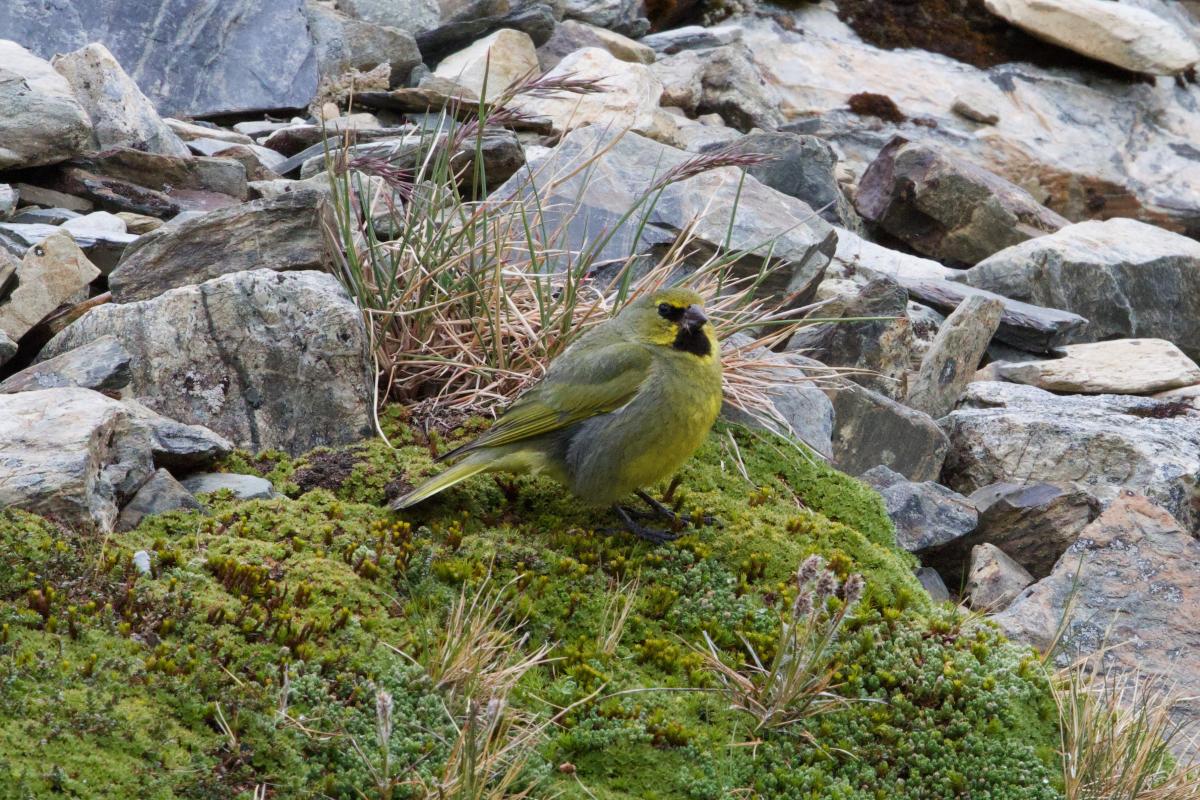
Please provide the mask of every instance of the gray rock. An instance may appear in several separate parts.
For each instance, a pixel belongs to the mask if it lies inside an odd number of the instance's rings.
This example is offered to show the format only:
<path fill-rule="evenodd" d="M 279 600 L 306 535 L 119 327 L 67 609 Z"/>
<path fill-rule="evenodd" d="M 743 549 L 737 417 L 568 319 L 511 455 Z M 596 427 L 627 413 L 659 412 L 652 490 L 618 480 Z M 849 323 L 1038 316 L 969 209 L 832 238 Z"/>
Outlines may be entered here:
<path fill-rule="evenodd" d="M 175 133 L 164 123 L 151 103 L 103 44 L 93 43 L 73 52 L 55 56 L 52 61 L 53 68 L 66 79 L 91 119 L 96 149 L 127 147 L 168 155 L 188 156 L 187 148 Z"/>
<path fill-rule="evenodd" d="M 92 42 L 102 42 L 126 69 L 133 80 L 164 115 L 201 116 L 305 107 L 315 94 L 318 78 L 316 60 L 302 6 L 303 0 L 20 0 L 0 5 L 0 30 L 44 58 L 80 48 Z"/>
<path fill-rule="evenodd" d="M 50 358 L 107 333 L 117 338 L 133 356 L 130 394 L 158 413 L 185 423 L 202 425 L 250 450 L 281 449 L 296 455 L 317 446 L 349 443 L 370 434 L 371 379 L 366 333 L 361 313 L 335 278 L 324 273 L 256 270 L 223 275 L 198 286 L 184 286 L 143 302 L 98 306 L 70 325 L 47 344 L 40 358 Z"/>
<path fill-rule="evenodd" d="M 994 613 L 1004 609 L 1028 586 L 1035 582 L 1035 578 L 1019 564 L 994 545 L 985 543 L 972 548 L 969 574 L 965 592 L 973 609 Z"/>
<path fill-rule="evenodd" d="M 860 179 L 855 201 L 859 214 L 917 251 L 952 265 L 972 265 L 1005 248 L 1069 225 L 1069 221 L 1038 203 L 1030 194 L 1003 178 L 936 148 L 897 136 L 888 143 Z"/>
<path fill-rule="evenodd" d="M 24 203 L 53 208 L 61 208 L 76 212 L 86 213 L 94 209 L 94 204 L 90 200 L 40 186 L 18 182 L 15 187 Z"/>
<path fill-rule="evenodd" d="M 253 139 L 246 135 L 235 130 L 226 129 L 205 121 L 186 121 L 168 117 L 162 121 L 185 143 L 196 138 L 204 138 L 219 139 L 234 144 L 248 144 L 253 143 Z"/>
<path fill-rule="evenodd" d="M 16 42 L 0 39 L 0 169 L 30 167 L 59 162 L 85 151 L 90 145 L 92 132 L 89 118 L 74 96 L 70 86 L 47 62 L 37 57 Z M 13 13 L 11 5 L 6 4 L 0 11 L 0 32 L 12 37 L 12 28 L 5 24 L 5 17 Z"/>
<path fill-rule="evenodd" d="M 834 462 L 838 468 L 852 475 L 859 475 L 881 464 L 916 482 L 936 480 L 940 472 L 949 447 L 949 441 L 935 421 L 927 415 L 855 384 L 848 383 L 830 391 L 835 413 L 835 426 L 833 436 Z"/>
<path fill-rule="evenodd" d="M 650 30 L 650 21 L 646 18 L 643 0 L 562 0 L 564 18 L 568 20 L 577 20 L 601 28 L 608 29 L 633 38 L 641 37 Z"/>
<path fill-rule="evenodd" d="M 685 50 L 714 48 L 740 42 L 743 35 L 742 29 L 735 25 L 728 25 L 709 27 L 692 25 L 672 29 L 659 31 L 641 38 L 642 43 L 665 55 L 670 55 Z"/>
<path fill-rule="evenodd" d="M 130 234 L 110 232 L 86 232 L 76 231 L 69 234 L 88 258 L 105 275 L 112 270 L 130 244 L 136 241 L 138 237 Z M 0 223 L 0 248 L 19 258 L 27 256 L 31 249 L 51 237 L 65 233 L 58 225 L 5 223 Z"/>
<path fill-rule="evenodd" d="M 1200 528 L 1196 488 L 1200 483 L 1200 413 L 1172 401 L 1117 395 L 1057 396 L 1036 388 L 1009 383 L 977 382 L 970 384 L 959 407 L 941 420 L 952 445 L 941 477 L 947 485 L 966 495 L 992 483 L 1075 481 L 1105 504 L 1112 501 L 1124 487 L 1146 494 L 1187 525 Z M 1035 574 L 1016 550 L 997 542 Z"/>
<path fill-rule="evenodd" d="M 87 389 L 61 388 L 0 396 L 0 507 L 16 507 L 55 519 L 65 524 L 107 532 L 112 530 L 120 506 L 154 472 L 146 432 L 134 423 L 133 416 L 121 403 Z"/>
<path fill-rule="evenodd" d="M 304 7 L 314 42 L 319 71 L 324 78 L 335 79 L 353 70 L 367 71 L 381 64 L 390 64 L 392 85 L 404 83 L 414 67 L 421 63 L 421 56 L 411 29 L 403 29 L 352 18 L 313 0 L 306 0 Z"/>
<path fill-rule="evenodd" d="M 926 567 L 922 567 L 916 570 L 915 576 L 935 603 L 946 602 L 951 599 L 950 594 L 943 580 L 936 570 Z"/>
<path fill-rule="evenodd" d="M 18 344 L 4 332 L 0 330 L 0 365 L 7 363 L 18 352 Z"/>
<path fill-rule="evenodd" d="M 910 354 L 913 346 L 910 322 L 906 314 L 908 301 L 906 291 L 892 280 L 881 278 L 865 284 L 855 296 L 836 296 L 811 313 L 815 318 L 833 321 L 810 324 L 799 329 L 787 343 L 787 349 L 801 353 L 828 366 L 856 370 L 848 379 L 894 399 L 902 399 L 906 394 Z"/>
<path fill-rule="evenodd" d="M 72 386 L 100 391 L 116 391 L 129 384 L 130 378 L 130 355 L 113 336 L 102 336 L 80 347 L 29 367 L 12 375 L 0 383 L 0 394 L 4 394 Z"/>
<path fill-rule="evenodd" d="M 668 184 L 657 197 L 655 207 L 646 209 L 646 223 L 659 232 L 680 232 L 691 225 L 691 247 L 734 252 L 747 251 L 740 268 L 747 274 L 756 274 L 769 254 L 776 265 L 760 289 L 764 292 L 799 295 L 798 302 L 806 302 L 821 279 L 836 245 L 837 234 L 802 202 L 770 189 L 731 166 Z M 569 239 L 557 245 L 577 253 L 589 248 L 596 249 L 595 232 L 643 200 L 650 188 L 669 170 L 689 161 L 689 154 L 629 132 L 613 143 L 617 132 L 590 126 L 571 131 L 555 148 L 532 162 L 491 196 L 496 201 L 527 195 L 537 186 L 542 207 L 559 205 L 558 213 L 574 215 L 578 224 L 593 220 L 591 239 Z M 636 214 L 617 233 L 637 232 L 640 215 Z M 545 187 L 552 176 L 557 176 L 552 192 Z M 590 160 L 594 161 L 587 171 L 576 169 Z M 631 250 L 612 254 L 624 258 Z"/>
<path fill-rule="evenodd" d="M 1135 337 L 1162 338 L 1173 342 L 1192 358 L 1200 358 L 1200 327 L 1193 323 L 1200 315 L 1200 241 L 1126 218 L 1080 223 L 1001 251 L 966 272 L 966 281 L 973 286 L 993 291 L 1022 301 L 1064 309 L 1087 317 L 1090 323 L 1073 337 L 1073 342 Z"/>
<path fill-rule="evenodd" d="M 201 425 L 190 425 L 162 416 L 136 400 L 123 400 L 124 404 L 133 415 L 136 423 L 148 432 L 151 452 L 156 466 L 177 471 L 199 469 L 232 452 L 234 447 L 230 441 Z"/>
<path fill-rule="evenodd" d="M 29 249 L 16 271 L 16 286 L 7 296 L 0 299 L 0 327 L 12 340 L 18 340 L 50 313 L 85 289 L 101 273 L 75 243 L 69 234 L 54 229 L 55 233 Z"/>
<path fill-rule="evenodd" d="M 507 4 L 502 4 L 505 10 L 496 8 L 486 0 L 481 0 L 471 4 L 452 19 L 445 21 L 439 27 L 416 34 L 418 47 L 425 61 L 431 64 L 437 63 L 445 57 L 500 29 L 509 29 L 521 31 L 529 35 L 536 47 L 542 45 L 552 36 L 556 22 L 554 14 L 550 6 L 544 3 L 533 3 L 508 10 Z"/>
<path fill-rule="evenodd" d="M 573 20 L 565 20 L 557 26 L 549 40 L 537 48 L 539 67 L 543 72 L 553 69 L 564 57 L 577 50 L 587 47 L 598 47 L 606 50 L 616 58 L 633 63 L 650 64 L 655 60 L 655 52 L 642 43 L 605 29 Z"/>
<path fill-rule="evenodd" d="M 430 30 L 438 26 L 441 14 L 439 3 L 435 0 L 339 0 L 339 6 L 348 16 L 378 25 L 402 30 L 414 34 Z"/>
<path fill-rule="evenodd" d="M 973 504 L 965 497 L 932 481 L 912 482 L 886 466 L 879 465 L 861 474 L 860 479 L 880 493 L 884 500 L 886 510 L 895 528 L 897 545 L 910 552 L 919 553 L 961 538 L 974 531 L 977 523 L 977 513 Z"/>
<path fill-rule="evenodd" d="M 19 193 L 16 187 L 4 183 L 0 183 L 0 221 L 12 216 L 16 209 L 19 198 Z"/>
<path fill-rule="evenodd" d="M 232 492 L 233 496 L 241 500 L 262 499 L 269 499 L 276 496 L 272 485 L 267 479 L 252 475 L 231 473 L 196 473 L 182 479 L 182 486 L 194 496 L 224 491 Z"/>
<path fill-rule="evenodd" d="M 730 148 L 736 152 L 772 155 L 773 160 L 750 166 L 745 172 L 771 188 L 804 201 L 828 222 L 853 230 L 861 230 L 861 220 L 841 190 L 836 179 L 837 157 L 828 143 L 816 137 L 784 132 L 753 132 L 737 140 Z"/>
<path fill-rule="evenodd" d="M 326 193 L 315 190 L 290 192 L 271 199 L 253 201 L 213 212 L 175 226 L 164 227 L 145 235 L 127 251 L 119 264 L 109 277 L 109 285 L 115 302 L 123 303 L 152 298 L 176 287 L 196 284 L 224 274 L 263 268 L 280 271 L 326 269 L 332 264 L 325 237 L 325 225 L 332 226 L 332 213 Z"/>
<path fill-rule="evenodd" d="M 997 299 L 980 296 L 973 296 L 965 299 L 944 321 L 923 359 L 916 375 L 910 380 L 906 404 L 937 418 L 942 417 L 954 408 L 985 354 L 989 342 L 999 326 L 1003 311 L 1003 303 Z"/>
<path fill-rule="evenodd" d="M 1064 666 L 1086 656 L 1094 658 L 1093 665 L 1114 676 L 1120 672 L 1135 680 L 1149 682 L 1153 690 L 1172 690 L 1182 700 L 1172 708 L 1173 718 L 1187 730 L 1200 719 L 1200 575 L 1194 567 L 1200 560 L 1200 544 L 1186 527 L 1146 498 L 1123 490 L 1110 508 L 1083 531 L 1075 545 L 1056 563 L 1053 573 L 1024 591 L 1005 611 L 992 618 L 1010 638 L 1045 651 L 1057 643 L 1056 665 Z M 1177 754 L 1190 761 L 1195 756 L 1195 742 L 1176 741 Z"/>
<path fill-rule="evenodd" d="M 142 486 L 133 497 L 122 509 L 117 519 L 115 527 L 116 531 L 129 531 L 137 527 L 144 518 L 180 509 L 197 510 L 203 508 L 200 502 L 165 469 L 158 469 Z"/>
<path fill-rule="evenodd" d="M 718 113 L 728 126 L 747 132 L 754 128 L 773 130 L 783 124 L 785 119 L 780 109 L 781 101 L 779 95 L 758 69 L 748 49 L 741 43 L 703 51 L 685 50 L 661 59 L 651 66 L 652 71 L 664 85 L 662 104 L 677 106 L 694 115 Z"/>
<path fill-rule="evenodd" d="M 70 166 L 88 175 L 158 192 L 183 210 L 208 210 L 237 202 L 247 197 L 245 168 L 233 159 L 198 157 L 187 155 L 180 157 L 144 152 L 130 148 L 118 147 L 96 154 L 71 160 Z M 113 200 L 98 194 L 94 196 L 85 188 L 79 193 L 101 202 Z M 119 207 L 111 210 L 138 212 L 136 208 Z M 72 170 L 66 170 L 68 188 L 72 188 L 69 176 Z M 150 214 L 154 216 L 167 216 L 171 214 Z"/>
<path fill-rule="evenodd" d="M 83 214 L 64 208 L 42 208 L 35 206 L 26 206 L 10 217 L 10 222 L 16 224 L 44 225 L 49 226 L 58 226 L 72 219 L 79 218 Z"/>

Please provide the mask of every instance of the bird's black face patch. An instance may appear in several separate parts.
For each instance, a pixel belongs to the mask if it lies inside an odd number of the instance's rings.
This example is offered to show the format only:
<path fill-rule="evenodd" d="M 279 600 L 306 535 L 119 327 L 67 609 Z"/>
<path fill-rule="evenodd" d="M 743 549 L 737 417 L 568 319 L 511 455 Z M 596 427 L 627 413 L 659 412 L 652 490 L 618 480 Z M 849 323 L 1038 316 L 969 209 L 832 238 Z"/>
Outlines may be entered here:
<path fill-rule="evenodd" d="M 712 351 L 711 343 L 702 326 L 690 329 L 681 327 L 672 345 L 676 349 L 701 357 L 709 356 Z"/>
<path fill-rule="evenodd" d="M 663 302 L 658 305 L 658 311 L 659 315 L 668 320 L 674 322 L 679 322 L 685 313 L 686 309 L 682 307 Z"/>

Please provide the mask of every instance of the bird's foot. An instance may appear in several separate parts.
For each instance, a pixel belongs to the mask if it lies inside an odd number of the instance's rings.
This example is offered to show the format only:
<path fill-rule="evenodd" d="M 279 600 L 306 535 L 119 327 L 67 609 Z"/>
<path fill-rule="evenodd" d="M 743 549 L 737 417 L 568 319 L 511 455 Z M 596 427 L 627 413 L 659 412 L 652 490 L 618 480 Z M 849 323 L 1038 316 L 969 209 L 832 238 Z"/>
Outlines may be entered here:
<path fill-rule="evenodd" d="M 633 534 L 639 538 L 656 545 L 664 544 L 679 538 L 683 534 L 676 530 L 663 530 L 649 527 L 639 523 L 635 517 L 640 516 L 645 516 L 643 512 L 639 512 L 620 505 L 616 505 L 612 508 L 623 524 L 623 529 L 604 529 L 598 532 L 609 534 L 623 530 Z"/>
<path fill-rule="evenodd" d="M 702 525 L 720 525 L 719 521 L 711 515 L 704 515 L 697 520 L 693 516 L 679 513 L 642 490 L 638 490 L 634 493 L 651 509 L 653 513 L 643 512 L 632 512 L 635 517 L 643 519 L 652 519 L 657 518 L 664 519 L 670 522 L 673 529 L 678 530 L 687 525 L 697 526 Z"/>

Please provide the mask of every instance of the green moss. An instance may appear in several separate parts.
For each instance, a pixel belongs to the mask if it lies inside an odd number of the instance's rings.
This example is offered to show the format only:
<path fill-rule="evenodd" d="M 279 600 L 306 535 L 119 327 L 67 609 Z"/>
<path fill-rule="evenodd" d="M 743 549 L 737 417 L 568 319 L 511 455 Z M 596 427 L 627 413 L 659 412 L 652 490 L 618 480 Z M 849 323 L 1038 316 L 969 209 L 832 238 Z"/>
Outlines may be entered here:
<path fill-rule="evenodd" d="M 399 449 L 375 442 L 299 458 L 234 456 L 225 467 L 267 474 L 288 497 L 245 502 L 213 497 L 208 514 L 177 512 L 146 520 L 137 530 L 103 539 L 72 534 L 24 513 L 0 515 L 0 721 L 0 797 L 51 796 L 56 790 L 78 797 L 248 797 L 265 782 L 282 797 L 371 797 L 385 748 L 375 741 L 375 692 L 384 687 L 395 697 L 394 732 L 386 747 L 392 770 L 430 779 L 442 769 L 454 734 L 444 695 L 400 650 L 419 661 L 436 643 L 450 603 L 490 574 L 523 629 L 522 649 L 550 646 L 552 660 L 529 673 L 509 701 L 535 716 L 569 707 L 528 767 L 527 780 L 544 777 L 537 795 L 609 798 L 716 798 L 747 789 L 762 797 L 1052 797 L 1047 763 L 1054 732 L 1045 689 L 1012 646 L 933 607 L 911 575 L 913 558 L 897 549 L 880 501 L 869 489 L 780 440 L 722 426 L 684 471 L 675 502 L 721 520 L 662 548 L 601 530 L 615 524 L 608 512 L 583 508 L 548 481 L 472 479 L 404 515 L 385 510 L 386 498 L 433 470 L 430 445 L 394 423 L 389 432 Z M 781 733 L 757 734 L 717 696 L 696 647 L 707 634 L 734 663 L 744 658 L 746 640 L 764 653 L 777 631 L 795 567 L 810 553 L 821 553 L 838 573 L 867 576 L 867 596 L 838 646 L 838 690 L 851 701 L 841 710 Z M 143 576 L 131 564 L 137 550 L 151 553 L 152 573 Z M 632 603 L 619 637 L 614 635 L 614 609 Z"/>

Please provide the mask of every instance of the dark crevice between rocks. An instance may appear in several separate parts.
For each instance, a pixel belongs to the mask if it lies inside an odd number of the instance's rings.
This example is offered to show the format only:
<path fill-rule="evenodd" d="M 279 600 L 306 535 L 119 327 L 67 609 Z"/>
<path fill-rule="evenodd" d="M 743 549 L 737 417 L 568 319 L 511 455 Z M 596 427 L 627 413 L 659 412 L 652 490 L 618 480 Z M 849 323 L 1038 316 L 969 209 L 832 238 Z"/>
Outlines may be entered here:
<path fill-rule="evenodd" d="M 1153 77 L 1097 61 L 1038 39 L 1011 25 L 987 10 L 982 0 L 837 0 L 838 14 L 864 41 L 881 48 L 892 49 L 916 48 L 939 53 L 983 69 L 1011 62 L 1028 62 L 1041 67 L 1081 69 L 1106 78 L 1126 83 L 1153 82 Z"/>

